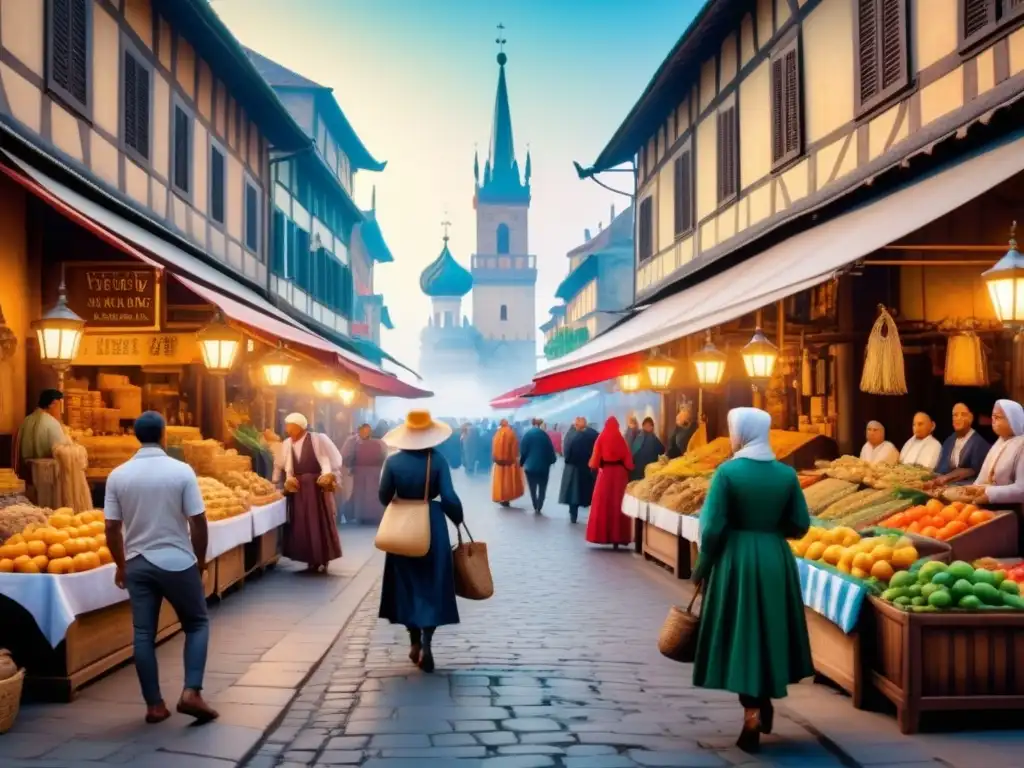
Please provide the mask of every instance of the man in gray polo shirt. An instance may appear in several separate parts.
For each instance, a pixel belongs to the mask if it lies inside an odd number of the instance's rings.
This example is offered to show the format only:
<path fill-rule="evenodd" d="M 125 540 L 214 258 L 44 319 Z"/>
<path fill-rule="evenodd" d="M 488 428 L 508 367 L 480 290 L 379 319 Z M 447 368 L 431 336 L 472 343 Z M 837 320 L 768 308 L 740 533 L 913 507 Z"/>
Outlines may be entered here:
<path fill-rule="evenodd" d="M 155 644 L 159 613 L 165 598 L 175 610 L 186 637 L 184 651 L 185 683 L 176 711 L 206 723 L 219 715 L 201 697 L 209 636 L 207 609 L 202 579 L 208 538 L 204 504 L 194 471 L 187 465 L 166 455 L 165 424 L 162 415 L 148 410 L 135 421 L 135 435 L 143 446 L 130 460 L 113 470 L 107 480 L 104 505 L 107 543 L 116 566 L 115 584 L 129 593 L 134 629 L 134 661 L 147 708 L 146 723 L 157 723 L 171 717 L 161 694 Z"/>

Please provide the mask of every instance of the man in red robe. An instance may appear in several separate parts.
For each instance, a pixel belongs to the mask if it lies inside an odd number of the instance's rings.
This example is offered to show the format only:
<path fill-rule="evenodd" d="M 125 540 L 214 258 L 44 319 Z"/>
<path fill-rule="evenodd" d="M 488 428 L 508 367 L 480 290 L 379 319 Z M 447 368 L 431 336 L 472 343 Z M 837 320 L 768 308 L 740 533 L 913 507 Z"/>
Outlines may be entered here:
<path fill-rule="evenodd" d="M 615 548 L 632 542 L 633 521 L 622 513 L 622 503 L 630 472 L 634 467 L 632 455 L 620 430 L 619 421 L 613 416 L 608 418 L 604 428 L 596 442 L 589 466 L 598 472 L 586 533 L 586 541 L 596 544 L 612 544 Z"/>
<path fill-rule="evenodd" d="M 492 500 L 499 503 L 504 507 L 509 507 L 511 502 L 524 495 L 525 489 L 522 470 L 519 464 L 519 442 L 515 432 L 506 420 L 502 420 L 500 427 L 493 439 L 492 448 L 493 467 L 492 476 Z"/>

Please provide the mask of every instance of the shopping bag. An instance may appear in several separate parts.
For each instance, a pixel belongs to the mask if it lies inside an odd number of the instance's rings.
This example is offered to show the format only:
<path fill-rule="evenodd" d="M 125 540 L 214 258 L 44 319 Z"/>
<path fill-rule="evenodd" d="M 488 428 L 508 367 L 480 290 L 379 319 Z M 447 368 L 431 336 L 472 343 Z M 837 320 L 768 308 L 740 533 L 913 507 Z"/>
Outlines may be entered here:
<path fill-rule="evenodd" d="M 702 590 L 702 584 L 695 591 L 690 603 L 685 609 L 679 606 L 672 606 L 660 631 L 658 641 L 659 651 L 668 658 L 681 663 L 692 663 L 695 659 L 700 623 L 700 615 L 693 610 L 696 601 Z"/>
<path fill-rule="evenodd" d="M 411 557 L 424 557 L 429 551 L 431 542 L 429 501 L 430 495 L 430 455 L 428 452 L 426 480 L 423 500 L 409 500 L 394 498 L 384 511 L 374 542 L 377 548 L 389 554 Z"/>
<path fill-rule="evenodd" d="M 461 535 L 461 530 L 457 527 L 458 544 L 453 548 L 453 563 L 456 595 L 470 600 L 484 600 L 490 598 L 495 591 L 489 563 L 486 543 L 474 541 L 467 527 L 463 524 L 470 542 L 464 542 Z"/>

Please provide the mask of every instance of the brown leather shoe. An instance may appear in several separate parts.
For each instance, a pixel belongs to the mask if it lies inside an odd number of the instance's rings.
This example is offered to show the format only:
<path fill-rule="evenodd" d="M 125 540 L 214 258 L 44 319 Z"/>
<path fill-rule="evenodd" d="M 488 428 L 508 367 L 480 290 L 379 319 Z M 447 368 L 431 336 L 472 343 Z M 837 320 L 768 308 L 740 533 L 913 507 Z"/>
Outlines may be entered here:
<path fill-rule="evenodd" d="M 145 722 L 149 724 L 156 724 L 164 721 L 171 717 L 171 713 L 163 702 L 158 705 L 146 708 Z"/>
<path fill-rule="evenodd" d="M 203 724 L 214 720 L 219 717 L 219 713 L 207 704 L 198 691 L 193 689 L 185 689 L 177 705 L 176 712 L 195 718 L 197 724 Z"/>

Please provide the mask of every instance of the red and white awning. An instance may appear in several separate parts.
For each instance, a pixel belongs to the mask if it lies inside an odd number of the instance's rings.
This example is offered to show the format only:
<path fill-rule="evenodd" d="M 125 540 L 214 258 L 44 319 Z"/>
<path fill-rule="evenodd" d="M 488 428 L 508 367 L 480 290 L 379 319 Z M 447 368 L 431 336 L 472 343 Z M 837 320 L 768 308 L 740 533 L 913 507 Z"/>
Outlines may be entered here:
<path fill-rule="evenodd" d="M 523 407 L 531 403 L 527 396 L 531 394 L 534 387 L 533 383 L 516 388 L 495 398 L 490 401 L 490 408 L 497 410 L 508 410 Z"/>

